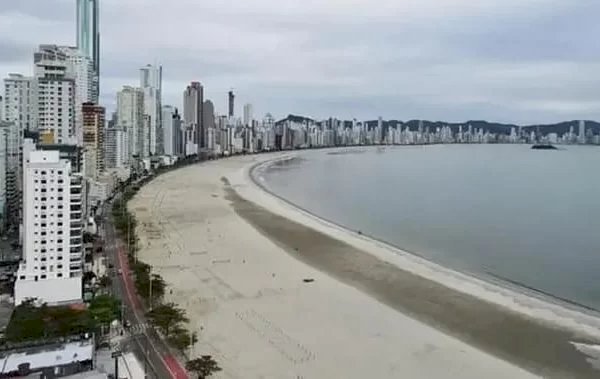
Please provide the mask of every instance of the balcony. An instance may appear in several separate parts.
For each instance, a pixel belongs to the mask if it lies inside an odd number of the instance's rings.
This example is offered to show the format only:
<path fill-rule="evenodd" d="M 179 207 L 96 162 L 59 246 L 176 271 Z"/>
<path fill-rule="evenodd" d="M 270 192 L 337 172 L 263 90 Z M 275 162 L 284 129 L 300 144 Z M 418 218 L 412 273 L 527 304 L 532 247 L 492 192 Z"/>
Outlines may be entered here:
<path fill-rule="evenodd" d="M 75 237 L 77 238 L 71 238 L 70 241 L 70 246 L 73 247 L 81 247 L 82 245 L 82 239 L 79 237 Z"/>

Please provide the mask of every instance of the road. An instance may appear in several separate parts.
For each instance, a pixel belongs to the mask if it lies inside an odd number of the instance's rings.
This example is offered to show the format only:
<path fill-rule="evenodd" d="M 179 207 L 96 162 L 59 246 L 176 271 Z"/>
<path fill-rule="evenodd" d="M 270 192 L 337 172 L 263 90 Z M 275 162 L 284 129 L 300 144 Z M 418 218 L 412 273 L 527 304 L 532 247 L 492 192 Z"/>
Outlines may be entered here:
<path fill-rule="evenodd" d="M 125 250 L 117 236 L 111 215 L 112 203 L 106 203 L 104 210 L 104 219 L 103 224 L 105 247 L 107 253 L 108 261 L 114 266 L 114 272 L 120 272 L 113 279 L 113 289 L 114 295 L 120 298 L 124 305 L 124 320 L 129 321 L 130 329 L 138 331 L 134 337 L 127 340 L 123 347 L 131 349 L 145 366 L 147 370 L 147 378 L 157 378 L 190 379 L 185 370 L 177 359 L 171 352 L 165 342 L 152 327 L 147 327 L 143 306 L 136 293 Z"/>

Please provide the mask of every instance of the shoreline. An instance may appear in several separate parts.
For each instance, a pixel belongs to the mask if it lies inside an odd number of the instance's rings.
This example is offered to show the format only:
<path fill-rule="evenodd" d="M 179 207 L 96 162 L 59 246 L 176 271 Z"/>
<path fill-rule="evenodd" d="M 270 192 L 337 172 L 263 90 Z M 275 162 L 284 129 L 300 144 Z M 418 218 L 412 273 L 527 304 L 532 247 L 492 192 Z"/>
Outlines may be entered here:
<path fill-rule="evenodd" d="M 600 310 L 568 299 L 559 297 L 540 289 L 486 272 L 482 274 L 446 266 L 429 259 L 423 255 L 403 248 L 363 232 L 359 234 L 355 231 L 339 223 L 322 217 L 290 201 L 271 190 L 257 177 L 257 171 L 281 161 L 295 159 L 304 152 L 288 152 L 283 156 L 266 159 L 247 167 L 243 171 L 247 181 L 259 189 L 299 214 L 314 220 L 319 225 L 324 227 L 321 231 L 327 233 L 327 229 L 336 229 L 341 231 L 342 235 L 353 240 L 360 240 L 384 249 L 391 253 L 407 258 L 412 258 L 424 267 L 430 267 L 437 271 L 481 286 L 482 289 L 502 294 L 516 300 L 522 300 L 526 303 L 531 300 L 530 308 L 526 305 L 511 307 L 507 303 L 493 300 L 491 301 L 527 316 L 542 319 L 547 322 L 579 332 L 587 333 L 600 340 Z M 487 301 L 491 299 L 466 289 L 453 286 L 437 276 L 428 278 L 462 292 L 473 295 Z M 566 312 L 563 320 L 557 320 L 550 315 L 534 312 L 548 308 L 558 314 Z M 378 258 L 382 258 L 400 267 L 393 259 L 397 257 L 375 254 Z M 575 324 L 564 321 L 581 316 Z M 522 307 L 529 308 L 535 313 L 527 312 Z M 582 324 L 590 327 L 582 329 Z"/>
<path fill-rule="evenodd" d="M 280 158 L 282 154 L 249 156 L 209 162 L 180 169 L 160 176 L 144 186 L 130 204 L 139 221 L 140 257 L 162 276 L 172 290 L 164 299 L 184 307 L 190 319 L 190 327 L 199 333 L 201 342 L 194 348 L 196 355 L 210 353 L 225 369 L 218 377 L 385 377 L 528 378 L 532 373 L 546 377 L 595 377 L 598 372 L 592 371 L 587 359 L 570 341 L 591 342 L 591 338 L 556 329 L 493 304 L 441 285 L 427 278 L 427 272 L 411 273 L 416 257 L 408 258 L 408 266 L 400 270 L 389 251 L 382 255 L 383 244 L 347 238 L 347 233 L 320 223 L 256 187 L 247 177 L 249 166 Z M 453 281 L 462 282 L 461 274 L 454 274 Z"/>

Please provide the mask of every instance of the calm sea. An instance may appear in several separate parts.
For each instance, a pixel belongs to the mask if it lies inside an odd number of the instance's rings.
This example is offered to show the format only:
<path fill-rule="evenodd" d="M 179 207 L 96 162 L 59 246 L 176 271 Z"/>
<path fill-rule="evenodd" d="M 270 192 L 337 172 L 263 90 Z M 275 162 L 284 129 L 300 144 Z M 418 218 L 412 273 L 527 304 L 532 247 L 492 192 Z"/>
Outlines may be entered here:
<path fill-rule="evenodd" d="M 600 310 L 600 148 L 573 146 L 557 151 L 531 150 L 527 145 L 436 145 L 355 149 L 346 151 L 324 150 L 303 152 L 300 159 L 274 165 L 258 174 L 266 187 L 290 201 L 324 218 L 369 235 L 447 266 L 481 275 L 497 277 Z"/>

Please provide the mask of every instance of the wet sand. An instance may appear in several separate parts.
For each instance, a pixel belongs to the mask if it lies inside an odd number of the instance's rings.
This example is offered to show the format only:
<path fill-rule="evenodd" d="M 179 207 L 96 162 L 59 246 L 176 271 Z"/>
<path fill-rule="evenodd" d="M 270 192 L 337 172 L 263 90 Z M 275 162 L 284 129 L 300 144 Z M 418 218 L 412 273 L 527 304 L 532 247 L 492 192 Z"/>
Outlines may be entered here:
<path fill-rule="evenodd" d="M 330 235 L 280 215 L 246 199 L 254 189 L 239 172 L 257 161 L 254 157 L 232 159 L 186 168 L 162 176 L 144 187 L 131 204 L 142 226 L 139 234 L 144 248 L 140 256 L 162 274 L 174 292 L 167 299 L 182 305 L 201 334 L 198 353 L 212 353 L 224 363 L 223 377 L 359 377 L 369 373 L 373 377 L 530 377 L 528 373 L 503 362 L 510 362 L 536 375 L 557 378 L 597 378 L 600 374 L 569 341 L 595 342 L 590 335 L 541 321 L 413 273 Z"/>

